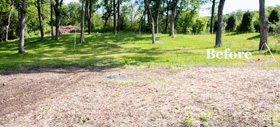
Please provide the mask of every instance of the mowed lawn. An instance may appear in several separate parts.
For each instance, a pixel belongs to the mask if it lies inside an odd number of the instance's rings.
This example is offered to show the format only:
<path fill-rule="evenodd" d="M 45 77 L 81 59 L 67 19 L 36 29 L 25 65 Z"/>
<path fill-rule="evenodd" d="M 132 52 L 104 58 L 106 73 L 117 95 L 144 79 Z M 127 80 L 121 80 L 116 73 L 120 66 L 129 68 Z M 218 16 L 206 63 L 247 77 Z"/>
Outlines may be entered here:
<path fill-rule="evenodd" d="M 74 49 L 74 44 L 75 34 L 71 34 L 61 35 L 59 41 L 51 40 L 51 36 L 47 36 L 42 42 L 39 37 L 29 38 L 25 39 L 25 54 L 18 54 L 18 40 L 13 40 L 6 43 L 0 43 L 0 54 L 1 58 L 0 63 L 0 69 L 26 68 L 30 67 L 74 65 L 79 66 L 119 66 L 124 67 L 136 65 L 139 66 L 146 66 L 161 65 L 174 67 L 181 66 L 244 66 L 267 67 L 280 67 L 280 44 L 273 36 L 269 36 L 269 45 L 278 63 L 273 62 L 271 55 L 266 56 L 262 53 L 260 57 L 261 61 L 257 62 L 258 52 L 259 34 L 257 33 L 238 34 L 232 33 L 225 33 L 223 36 L 223 47 L 219 48 L 214 48 L 215 42 L 215 35 L 189 35 L 177 34 L 175 38 L 171 38 L 166 34 L 160 34 L 156 35 L 156 44 L 152 44 L 151 38 L 151 34 L 147 34 L 127 33 L 123 32 L 116 35 L 109 33 L 94 33 L 90 35 L 85 34 L 85 43 L 79 43 L 80 38 L 78 33 L 77 36 L 77 40 L 76 49 Z M 224 52 L 225 48 L 230 48 L 231 51 L 238 52 L 252 52 L 253 54 L 250 59 L 246 59 L 243 55 L 243 59 L 207 59 L 207 49 L 213 49 L 217 52 Z"/>

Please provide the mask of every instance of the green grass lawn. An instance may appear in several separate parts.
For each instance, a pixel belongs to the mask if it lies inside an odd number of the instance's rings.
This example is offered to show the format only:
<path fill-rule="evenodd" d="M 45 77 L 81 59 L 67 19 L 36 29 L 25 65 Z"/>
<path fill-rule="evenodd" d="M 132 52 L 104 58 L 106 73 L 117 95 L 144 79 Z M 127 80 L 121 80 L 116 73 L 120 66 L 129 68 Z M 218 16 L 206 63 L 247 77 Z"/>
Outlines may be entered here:
<path fill-rule="evenodd" d="M 268 55 L 268 59 L 261 53 L 261 59 L 265 62 L 256 62 L 258 53 L 259 34 L 257 33 L 238 34 L 232 33 L 227 33 L 223 35 L 223 48 L 214 48 L 215 40 L 215 35 L 184 35 L 178 34 L 175 38 L 171 38 L 166 34 L 160 34 L 156 35 L 156 44 L 152 44 L 151 38 L 151 34 L 121 33 L 117 35 L 114 35 L 110 33 L 94 33 L 90 35 L 86 34 L 84 44 L 79 44 L 79 35 L 77 35 L 77 43 L 75 51 L 73 48 L 75 35 L 73 34 L 61 35 L 59 42 L 51 39 L 50 35 L 41 42 L 40 37 L 29 38 L 25 40 L 25 54 L 18 54 L 18 40 L 13 40 L 6 43 L 0 43 L 0 54 L 1 58 L 0 63 L 0 69 L 6 69 L 41 66 L 49 66 L 53 65 L 58 66 L 70 65 L 87 66 L 97 65 L 106 66 L 128 66 L 132 65 L 143 66 L 161 65 L 172 66 L 203 66 L 207 65 L 212 66 L 245 66 L 280 67 L 280 65 L 273 62 L 272 57 Z M 226 48 L 230 48 L 232 50 L 230 51 L 241 52 L 251 51 L 254 55 L 248 60 L 244 58 L 242 59 L 206 59 L 207 55 L 207 49 L 215 49 L 216 52 L 222 51 L 223 53 Z M 280 62 L 280 45 L 274 37 L 270 35 L 269 40 L 269 45 L 273 52 L 274 57 Z"/>

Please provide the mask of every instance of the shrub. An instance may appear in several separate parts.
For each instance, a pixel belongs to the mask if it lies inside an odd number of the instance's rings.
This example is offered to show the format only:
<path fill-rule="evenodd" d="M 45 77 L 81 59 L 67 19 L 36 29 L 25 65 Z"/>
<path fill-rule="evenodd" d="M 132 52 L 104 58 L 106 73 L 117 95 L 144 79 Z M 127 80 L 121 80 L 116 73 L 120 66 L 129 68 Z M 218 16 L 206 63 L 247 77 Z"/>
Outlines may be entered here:
<path fill-rule="evenodd" d="M 252 13 L 248 11 L 249 12 L 244 13 L 241 25 L 239 31 L 242 32 L 254 32 L 253 21 L 253 14 Z"/>
<path fill-rule="evenodd" d="M 198 34 L 204 31 L 205 31 L 207 23 L 208 22 L 204 20 L 206 19 L 200 18 L 196 19 L 196 20 L 192 27 L 192 33 L 194 34 Z"/>
<path fill-rule="evenodd" d="M 274 9 L 270 14 L 268 19 L 269 21 L 270 22 L 274 24 L 278 22 L 279 22 L 279 12 L 278 11 Z"/>
<path fill-rule="evenodd" d="M 274 24 L 278 22 L 279 22 L 279 12 L 278 11 L 274 9 L 270 14 L 268 19 L 270 23 Z M 274 28 L 272 26 L 272 24 L 269 30 L 269 32 L 273 32 L 274 30 Z"/>
<path fill-rule="evenodd" d="M 236 23 L 236 16 L 235 15 L 231 15 L 228 20 L 227 22 L 226 31 L 233 32 L 231 31 L 235 31 Z"/>
<path fill-rule="evenodd" d="M 259 20 L 255 20 L 257 21 L 254 21 L 253 25 L 254 23 L 254 26 L 256 32 L 260 32 L 260 24 Z"/>
<path fill-rule="evenodd" d="M 273 24 L 272 25 L 272 29 L 273 27 L 275 37 L 279 40 L 277 41 L 280 42 L 280 22 L 277 23 Z"/>
<path fill-rule="evenodd" d="M 218 21 L 215 21 L 214 26 L 214 32 L 217 32 L 218 26 L 219 25 Z"/>

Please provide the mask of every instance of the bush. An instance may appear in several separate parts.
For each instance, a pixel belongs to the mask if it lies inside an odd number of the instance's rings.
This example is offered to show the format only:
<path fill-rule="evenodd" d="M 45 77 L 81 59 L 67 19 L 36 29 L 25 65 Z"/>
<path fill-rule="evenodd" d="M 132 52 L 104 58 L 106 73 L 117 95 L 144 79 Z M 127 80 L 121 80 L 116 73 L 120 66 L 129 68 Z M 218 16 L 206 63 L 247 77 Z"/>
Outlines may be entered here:
<path fill-rule="evenodd" d="M 205 31 L 207 23 L 208 22 L 204 20 L 206 19 L 200 18 L 196 19 L 196 20 L 193 26 L 192 27 L 192 33 L 195 34 L 199 34 L 204 31 Z"/>
<path fill-rule="evenodd" d="M 279 23 L 272 24 L 272 29 L 273 27 L 275 37 L 277 38 L 279 43 L 280 43 L 280 23 L 278 22 Z"/>
<path fill-rule="evenodd" d="M 91 22 L 92 24 L 92 30 L 95 31 L 100 31 L 104 28 L 103 27 L 105 21 L 102 19 L 102 15 L 94 13 L 92 16 Z"/>
<path fill-rule="evenodd" d="M 226 31 L 227 31 L 231 32 L 237 30 L 235 29 L 236 27 L 236 16 L 235 15 L 231 15 L 228 20 L 227 22 Z"/>
<path fill-rule="evenodd" d="M 214 30 L 212 31 L 217 32 L 218 26 L 219 25 L 218 21 L 215 21 L 214 26 Z"/>
<path fill-rule="evenodd" d="M 253 14 L 252 13 L 248 11 L 249 12 L 244 13 L 241 25 L 239 31 L 242 32 L 254 32 L 255 31 L 253 25 Z"/>
<path fill-rule="evenodd" d="M 270 14 L 268 19 L 270 23 L 274 24 L 278 22 L 279 22 L 279 12 L 278 11 L 274 9 Z M 274 30 L 274 29 L 271 24 L 269 31 L 269 32 L 273 32 Z"/>
<path fill-rule="evenodd" d="M 259 20 L 255 20 L 257 21 L 254 21 L 253 25 L 254 23 L 254 26 L 256 32 L 260 32 L 260 24 Z"/>
<path fill-rule="evenodd" d="M 278 11 L 274 9 L 270 14 L 268 19 L 269 21 L 270 22 L 274 24 L 278 22 L 279 22 L 279 12 Z"/>

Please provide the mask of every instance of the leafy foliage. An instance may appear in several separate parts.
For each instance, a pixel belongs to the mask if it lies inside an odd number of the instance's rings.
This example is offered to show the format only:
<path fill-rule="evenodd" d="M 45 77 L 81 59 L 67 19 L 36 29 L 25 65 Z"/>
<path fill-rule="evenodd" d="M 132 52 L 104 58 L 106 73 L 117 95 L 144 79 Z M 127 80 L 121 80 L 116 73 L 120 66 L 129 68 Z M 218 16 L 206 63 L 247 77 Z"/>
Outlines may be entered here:
<path fill-rule="evenodd" d="M 236 30 L 236 16 L 235 15 L 231 15 L 228 20 L 227 22 L 226 31 L 227 31 L 231 32 Z"/>
<path fill-rule="evenodd" d="M 279 43 L 280 43 L 280 23 L 278 23 L 280 22 L 276 23 L 272 25 L 274 32 L 275 37 L 277 38 Z"/>
<path fill-rule="evenodd" d="M 216 32 L 218 28 L 219 23 L 217 22 L 219 21 L 215 21 L 214 26 L 214 32 Z"/>
<path fill-rule="evenodd" d="M 193 26 L 192 27 L 192 33 L 195 34 L 199 34 L 205 31 L 205 30 L 207 26 L 207 19 L 203 18 L 199 17 L 201 18 L 197 18 Z"/>
<path fill-rule="evenodd" d="M 182 1 L 179 7 L 181 10 L 177 13 L 179 13 L 177 18 L 179 18 L 178 22 L 177 20 L 177 25 L 176 29 L 178 33 L 191 34 L 198 34 L 204 32 L 206 28 L 208 18 L 199 17 L 199 10 L 201 6 L 207 2 L 206 0 L 185 0 L 187 1 Z M 181 11 L 184 10 L 186 11 Z"/>
<path fill-rule="evenodd" d="M 260 21 L 259 20 L 255 20 L 253 24 L 254 26 L 254 28 L 256 32 L 260 32 Z"/>
<path fill-rule="evenodd" d="M 240 24 L 240 28 L 239 31 L 242 32 L 254 32 L 253 21 L 253 14 L 251 12 L 247 11 L 248 12 L 244 13 L 241 25 Z"/>
<path fill-rule="evenodd" d="M 278 22 L 279 22 L 279 11 L 275 9 L 270 13 L 268 20 L 270 20 L 268 21 L 274 24 Z"/>

